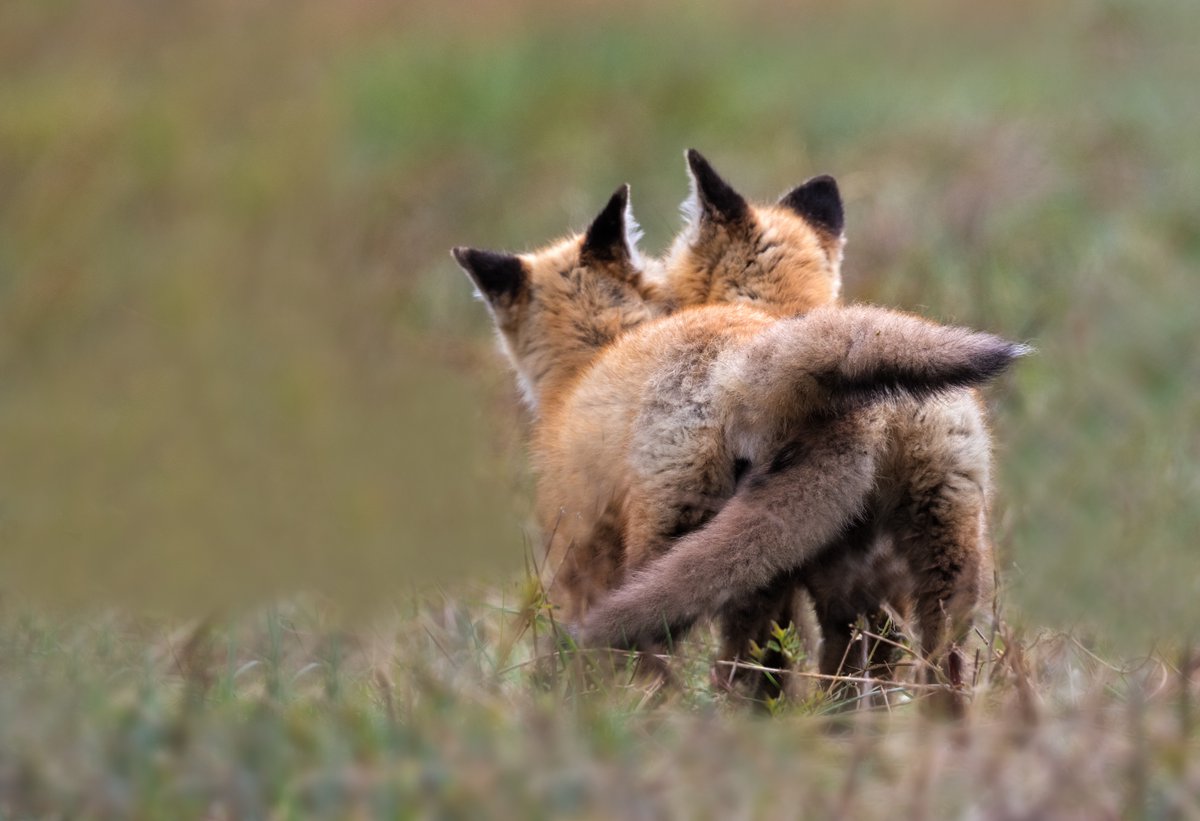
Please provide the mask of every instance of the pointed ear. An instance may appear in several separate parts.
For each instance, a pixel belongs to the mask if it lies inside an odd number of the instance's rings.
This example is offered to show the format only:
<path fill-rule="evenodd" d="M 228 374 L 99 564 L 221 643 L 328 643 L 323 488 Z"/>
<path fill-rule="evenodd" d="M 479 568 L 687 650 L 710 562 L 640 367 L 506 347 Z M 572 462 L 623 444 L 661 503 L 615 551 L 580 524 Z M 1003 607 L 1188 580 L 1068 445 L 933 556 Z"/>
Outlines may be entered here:
<path fill-rule="evenodd" d="M 844 209 L 837 184 L 833 176 L 821 175 L 810 179 L 780 198 L 779 204 L 787 207 L 804 218 L 813 225 L 836 236 L 844 231 Z"/>
<path fill-rule="evenodd" d="M 628 262 L 638 267 L 639 260 L 636 244 L 640 236 L 640 229 L 632 217 L 629 199 L 629 184 L 623 184 L 613 194 L 609 201 L 587 230 L 581 248 L 581 256 L 587 260 L 599 262 Z"/>
<path fill-rule="evenodd" d="M 693 212 L 692 217 L 707 218 L 729 223 L 740 221 L 748 215 L 749 209 L 745 199 L 723 180 L 701 154 L 694 149 L 689 149 L 686 154 L 692 188 L 692 198 L 685 205 L 685 211 Z"/>
<path fill-rule="evenodd" d="M 456 247 L 451 251 L 454 258 L 472 280 L 489 303 L 512 302 L 525 286 L 527 278 L 525 268 L 521 260 L 514 255 L 493 252 L 462 247 Z"/>

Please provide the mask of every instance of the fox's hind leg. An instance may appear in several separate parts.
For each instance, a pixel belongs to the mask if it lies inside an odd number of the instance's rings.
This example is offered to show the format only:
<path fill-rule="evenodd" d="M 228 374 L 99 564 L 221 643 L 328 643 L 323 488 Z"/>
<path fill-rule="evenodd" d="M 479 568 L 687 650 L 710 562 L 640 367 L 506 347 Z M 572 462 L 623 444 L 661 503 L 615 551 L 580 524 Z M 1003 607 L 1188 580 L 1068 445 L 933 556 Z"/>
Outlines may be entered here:
<path fill-rule="evenodd" d="M 701 528 L 717 514 L 734 493 L 742 467 L 720 447 L 693 454 L 663 447 L 663 461 L 652 471 L 643 465 L 633 489 L 624 500 L 624 542 L 627 569 L 635 570 L 669 551 L 678 539 Z"/>
<path fill-rule="evenodd" d="M 938 705 L 956 714 L 964 707 L 961 691 L 969 683 L 963 646 L 973 625 L 976 610 L 990 589 L 992 566 L 990 546 L 986 533 L 985 496 L 980 486 L 959 474 L 946 474 L 937 481 L 914 493 L 906 506 L 897 535 L 897 550 L 908 563 L 912 575 L 914 616 L 921 635 L 921 651 L 929 664 L 925 669 L 925 682 L 949 684 L 953 691 L 937 694 Z"/>

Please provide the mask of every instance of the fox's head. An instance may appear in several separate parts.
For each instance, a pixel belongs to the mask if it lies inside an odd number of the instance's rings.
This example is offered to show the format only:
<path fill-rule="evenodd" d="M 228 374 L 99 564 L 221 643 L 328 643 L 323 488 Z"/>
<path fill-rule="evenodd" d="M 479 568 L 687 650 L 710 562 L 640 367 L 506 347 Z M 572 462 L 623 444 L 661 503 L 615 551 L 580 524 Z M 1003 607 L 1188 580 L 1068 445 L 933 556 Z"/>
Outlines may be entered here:
<path fill-rule="evenodd" d="M 504 351 L 514 366 L 527 403 L 535 410 L 557 391 L 564 387 L 593 360 L 598 352 L 625 331 L 663 312 L 660 297 L 643 275 L 645 263 L 636 247 L 639 231 L 630 211 L 628 185 L 621 185 L 585 232 L 562 240 L 536 252 L 516 255 L 456 247 L 451 253 L 471 279 L 492 313 Z"/>
<path fill-rule="evenodd" d="M 780 316 L 792 316 L 838 300 L 841 285 L 840 268 L 844 238 L 843 206 L 835 179 L 828 176 L 814 177 L 781 197 L 774 205 L 750 204 L 717 174 L 702 154 L 691 148 L 686 154 L 691 182 L 691 194 L 682 207 L 688 224 L 675 242 L 667 258 L 667 298 L 678 307 L 714 303 L 746 302 Z"/>

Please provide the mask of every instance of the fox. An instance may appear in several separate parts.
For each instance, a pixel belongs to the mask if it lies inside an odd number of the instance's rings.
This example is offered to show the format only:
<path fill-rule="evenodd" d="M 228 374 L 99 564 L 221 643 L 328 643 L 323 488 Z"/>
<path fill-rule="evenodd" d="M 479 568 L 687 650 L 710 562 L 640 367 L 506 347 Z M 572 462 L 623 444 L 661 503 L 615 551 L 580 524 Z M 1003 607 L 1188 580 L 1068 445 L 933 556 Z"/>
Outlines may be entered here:
<path fill-rule="evenodd" d="M 876 643 L 863 663 L 849 657 L 854 625 L 864 617 L 876 632 L 885 629 L 885 604 L 905 618 L 914 616 L 929 682 L 939 679 L 961 690 L 965 670 L 960 647 L 978 612 L 993 596 L 994 560 L 988 529 L 991 443 L 979 394 L 962 382 L 939 391 L 901 393 L 860 413 L 866 429 L 857 430 L 860 441 L 879 448 L 871 454 L 876 476 L 853 520 L 816 552 L 792 535 L 810 530 L 819 511 L 809 506 L 806 467 L 769 470 L 741 486 L 709 524 L 677 541 L 661 559 L 645 567 L 591 611 L 580 628 L 583 643 L 590 645 L 644 646 L 663 640 L 666 630 L 678 634 L 703 615 L 729 609 L 731 598 L 743 603 L 737 629 L 726 633 L 725 657 L 745 656 L 747 640 L 763 635 L 770 620 L 787 623 L 796 586 L 808 589 L 823 637 L 818 668 L 826 676 L 861 673 L 876 665 L 885 675 L 890 662 L 889 648 Z M 751 204 L 724 181 L 698 151 L 686 152 L 692 194 L 683 206 L 688 222 L 663 261 L 665 276 L 655 297 L 669 311 L 722 304 L 751 306 L 783 321 L 828 310 L 840 300 L 840 268 L 845 242 L 843 204 L 834 178 L 813 177 L 771 206 Z M 757 386 L 763 372 L 782 365 L 769 347 L 748 371 Z M 778 401 L 763 384 L 752 409 L 780 412 Z M 1029 352 L 1027 345 L 1007 349 L 1012 358 Z"/>
<path fill-rule="evenodd" d="M 875 480 L 880 431 L 872 405 L 896 393 L 919 396 L 991 380 L 1019 354 L 1019 346 L 992 335 L 937 324 L 883 308 L 828 306 L 785 320 L 747 304 L 700 305 L 671 312 L 655 263 L 640 255 L 627 185 L 620 187 L 587 229 L 529 254 L 509 254 L 459 247 L 451 251 L 486 303 L 532 416 L 530 454 L 536 477 L 536 516 L 548 541 L 545 563 L 548 595 L 568 623 L 579 624 L 593 604 L 624 585 L 631 572 L 674 550 L 678 540 L 717 517 L 741 486 L 756 487 L 786 473 L 794 491 L 788 501 L 809 515 L 789 532 L 790 542 L 806 557 L 835 539 L 857 516 Z M 759 594 L 753 587 L 722 602 L 730 622 Z"/>

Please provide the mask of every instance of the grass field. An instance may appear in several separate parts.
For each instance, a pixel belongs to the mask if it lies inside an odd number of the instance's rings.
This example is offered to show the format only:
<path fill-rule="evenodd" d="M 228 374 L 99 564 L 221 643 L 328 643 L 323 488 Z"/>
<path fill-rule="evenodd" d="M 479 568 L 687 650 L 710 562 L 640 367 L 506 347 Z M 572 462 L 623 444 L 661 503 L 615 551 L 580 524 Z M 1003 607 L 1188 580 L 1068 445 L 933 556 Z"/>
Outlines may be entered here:
<path fill-rule="evenodd" d="M 1185 2 L 1021 2 L 971 12 L 934 0 L 897 6 L 762 3 L 406 4 L 209 0 L 163 4 L 14 0 L 0 12 L 0 817 L 519 817 L 839 815 L 851 817 L 1200 817 L 1200 736 L 1195 729 L 1200 625 L 1200 104 L 1200 13 Z M 837 175 L 847 203 L 846 295 L 1031 341 L 1039 352 L 989 391 L 997 450 L 996 539 L 1003 563 L 1005 620 L 965 726 L 928 723 L 915 708 L 837 717 L 816 697 L 781 705 L 769 721 L 710 688 L 706 637 L 686 646 L 674 691 L 588 676 L 586 660 L 567 654 L 552 681 L 533 676 L 531 635 L 515 627 L 529 598 L 521 567 L 536 545 L 515 389 L 491 341 L 487 316 L 447 253 L 455 243 L 522 250 L 585 224 L 619 182 L 630 181 L 647 251 L 664 248 L 679 225 L 685 147 L 697 146 L 745 194 L 768 199 L 816 172 Z"/>

